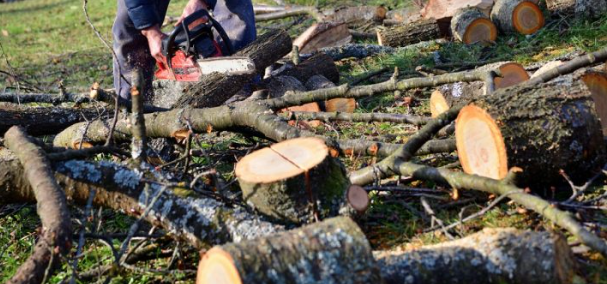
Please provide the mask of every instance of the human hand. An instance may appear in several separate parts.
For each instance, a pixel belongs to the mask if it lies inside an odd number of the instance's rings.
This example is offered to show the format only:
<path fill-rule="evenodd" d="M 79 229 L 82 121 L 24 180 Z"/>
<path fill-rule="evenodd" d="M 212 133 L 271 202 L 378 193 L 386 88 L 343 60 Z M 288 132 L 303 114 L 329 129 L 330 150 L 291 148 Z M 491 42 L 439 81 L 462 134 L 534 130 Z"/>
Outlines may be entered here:
<path fill-rule="evenodd" d="M 164 63 L 166 59 L 162 53 L 162 39 L 167 36 L 161 32 L 159 25 L 154 26 L 150 27 L 141 31 L 143 35 L 147 38 L 150 51 L 150 53 L 156 60 L 156 61 Z"/>
<path fill-rule="evenodd" d="M 175 25 L 176 26 L 178 25 L 188 16 L 199 10 L 206 9 L 208 9 L 208 7 L 204 1 L 205 0 L 189 0 L 184 9 L 181 16 L 180 17 L 177 21 Z"/>

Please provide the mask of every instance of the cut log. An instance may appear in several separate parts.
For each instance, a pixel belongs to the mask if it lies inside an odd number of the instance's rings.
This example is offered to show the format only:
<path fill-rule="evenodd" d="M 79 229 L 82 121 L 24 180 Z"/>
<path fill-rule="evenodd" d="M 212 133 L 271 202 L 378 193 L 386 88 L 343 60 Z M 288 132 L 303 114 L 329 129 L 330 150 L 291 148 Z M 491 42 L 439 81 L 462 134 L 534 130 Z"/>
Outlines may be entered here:
<path fill-rule="evenodd" d="M 312 25 L 303 33 L 293 41 L 293 45 L 298 46 L 299 48 L 299 52 L 303 54 L 308 54 L 316 51 L 321 48 L 339 46 L 352 42 L 352 36 L 349 31 L 347 26 L 345 23 L 321 22 Z"/>
<path fill-rule="evenodd" d="M 455 105 L 465 104 L 475 98 L 484 95 L 483 82 L 472 82 L 468 83 L 462 82 L 444 85 L 439 87 L 431 94 L 430 101 L 430 106 L 431 116 L 434 118 L 446 111 L 450 108 Z"/>
<path fill-rule="evenodd" d="M 354 28 L 371 24 L 380 24 L 385 18 L 385 13 L 382 17 L 382 13 L 384 12 L 385 8 L 378 6 L 356 6 L 354 7 L 340 7 L 336 9 L 332 10 L 326 10 L 322 12 L 325 14 L 325 21 L 340 23 L 346 23 L 350 28 Z"/>
<path fill-rule="evenodd" d="M 479 283 L 571 283 L 575 272 L 575 260 L 565 238 L 560 235 L 552 235 L 547 232 L 540 232 L 522 231 L 510 228 L 506 229 L 487 228 L 482 231 L 458 240 L 431 246 L 425 246 L 415 250 L 403 252 L 374 252 L 383 278 L 386 284 L 399 283 L 423 283 L 428 284 L 451 283 L 456 284 Z"/>
<path fill-rule="evenodd" d="M 457 10 L 462 8 L 473 7 L 477 8 L 482 11 L 488 15 L 491 8 L 495 0 L 429 0 L 428 2 L 421 11 L 421 14 L 424 19 L 432 19 L 439 20 L 448 19 L 454 17 Z"/>
<path fill-rule="evenodd" d="M 276 75 L 285 76 L 291 76 L 296 78 L 301 82 L 306 82 L 310 78 L 315 75 L 322 75 L 334 83 L 339 83 L 340 74 L 335 64 L 333 59 L 327 55 L 323 53 L 317 53 L 300 64 L 299 64 L 290 68 L 288 68 Z"/>
<path fill-rule="evenodd" d="M 316 138 L 298 138 L 281 142 L 247 155 L 237 163 L 235 171 L 243 193 L 243 198 L 259 212 L 281 223 L 291 223 L 300 224 L 312 221 L 317 217 L 336 216 L 347 201 L 346 194 L 349 184 L 343 166 L 329 155 L 329 151 L 323 140 Z"/>
<path fill-rule="evenodd" d="M 496 0 L 495 4 L 491 12 L 491 18 L 498 28 L 504 33 L 517 32 L 525 35 L 532 34 L 544 26 L 544 18 L 541 10 L 537 5 L 532 2 L 523 0 Z"/>
<path fill-rule="evenodd" d="M 100 110 L 92 107 L 82 108 L 43 107 L 27 107 L 8 104 L 2 104 L 0 107 L 0 135 L 3 135 L 11 126 L 18 125 L 25 127 L 30 135 L 42 135 L 55 134 L 78 122 L 84 121 L 85 119 L 92 120 L 99 118 L 105 118 L 110 117 L 114 111 L 105 112 L 107 113 L 100 117 Z"/>
<path fill-rule="evenodd" d="M 294 77 L 290 76 L 279 76 L 272 78 L 267 86 L 268 92 L 270 98 L 276 98 L 284 96 L 286 92 L 302 92 L 307 90 L 302 83 Z M 316 102 L 312 102 L 299 106 L 294 106 L 280 110 L 279 113 L 290 111 L 294 111 L 317 112 L 321 111 L 319 104 Z M 322 123 L 316 119 L 311 121 L 303 121 L 299 122 L 299 123 L 313 127 L 318 127 Z M 289 124 L 291 125 L 295 125 L 295 121 L 290 121 Z"/>
<path fill-rule="evenodd" d="M 469 83 L 461 82 L 444 85 L 438 88 L 431 94 L 430 103 L 431 117 L 435 117 L 456 105 L 464 105 L 478 97 L 486 94 L 483 82 L 478 81 Z M 495 77 L 493 81 L 495 89 L 499 89 L 504 88 L 526 81 L 530 78 L 523 66 L 517 63 L 511 62 L 499 62 L 490 64 L 478 68 L 475 70 L 488 72 L 494 70 L 499 73 L 502 77 Z"/>
<path fill-rule="evenodd" d="M 178 82 L 170 80 L 158 80 L 154 82 L 154 96 L 149 100 L 156 106 L 171 108 L 185 106 L 200 107 L 211 107 L 220 105 L 230 98 L 246 85 L 255 75 L 229 75 L 213 73 L 202 78 L 200 82 L 191 83 L 187 82 Z M 266 67 L 276 62 L 291 51 L 292 42 L 288 34 L 283 29 L 275 32 L 267 33 L 258 37 L 255 41 L 236 53 L 235 56 L 242 56 L 249 57 L 254 63 L 258 74 L 263 74 Z"/>
<path fill-rule="evenodd" d="M 397 22 L 401 24 L 406 24 L 418 21 L 422 19 L 421 14 L 421 9 L 418 5 L 412 4 L 404 8 L 393 10 L 388 11 L 386 17 L 391 20 Z"/>
<path fill-rule="evenodd" d="M 451 30 L 453 37 L 457 40 L 467 44 L 487 42 L 494 42 L 497 37 L 497 29 L 491 20 L 483 13 L 480 10 L 472 8 L 459 9 L 451 20 Z"/>
<path fill-rule="evenodd" d="M 353 113 L 356 107 L 356 100 L 353 98 L 336 98 L 324 102 L 324 111 L 329 112 L 340 112 Z M 308 90 L 314 90 L 335 87 L 335 84 L 322 75 L 315 75 L 308 80 L 305 85 Z"/>
<path fill-rule="evenodd" d="M 368 283 L 381 283 L 381 279 L 367 239 L 356 223 L 346 217 L 339 217 L 330 219 L 294 230 L 255 240 L 238 243 L 232 243 L 212 248 L 202 258 L 198 267 L 197 284 L 231 284 L 254 283 L 273 283 L 277 284 L 290 283 L 298 284 L 317 283 L 341 283 L 345 284 Z"/>
<path fill-rule="evenodd" d="M 600 119 L 602 127 L 602 132 L 604 136 L 607 136 L 607 74 L 600 72 L 590 72 L 582 76 L 582 79 L 590 91 L 592 95 L 594 101 L 597 114 Z"/>
<path fill-rule="evenodd" d="M 463 108 L 457 118 L 455 135 L 459 158 L 465 172 L 495 179 L 501 179 L 505 177 L 510 167 L 521 167 L 524 171 L 516 176 L 520 186 L 538 186 L 547 187 L 557 182 L 563 182 L 559 171 L 563 170 L 577 181 L 582 181 L 605 163 L 605 155 L 601 127 L 596 114 L 590 91 L 583 83 L 576 80 L 568 83 L 554 81 L 534 86 L 517 86 L 474 100 L 472 104 Z"/>
<path fill-rule="evenodd" d="M 594 19 L 599 18 L 604 15 L 607 11 L 607 6 L 605 0 L 546 0 L 546 5 L 549 11 L 553 14 L 557 14 L 565 16 L 572 16 L 577 17 L 583 19 Z"/>
<path fill-rule="evenodd" d="M 378 29 L 377 34 L 377 39 L 380 46 L 400 47 L 420 42 L 439 38 L 441 35 L 438 23 L 434 19 L 424 20 L 407 24 L 394 26 L 384 29 Z"/>

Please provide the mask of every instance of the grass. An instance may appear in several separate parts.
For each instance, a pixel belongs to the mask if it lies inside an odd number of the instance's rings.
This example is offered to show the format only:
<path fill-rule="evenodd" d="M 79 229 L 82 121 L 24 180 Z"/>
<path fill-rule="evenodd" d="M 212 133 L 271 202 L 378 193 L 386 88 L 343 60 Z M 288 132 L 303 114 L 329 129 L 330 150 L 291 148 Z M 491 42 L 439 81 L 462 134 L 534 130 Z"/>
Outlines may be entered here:
<path fill-rule="evenodd" d="M 7 61 L 21 77 L 47 91 L 56 91 L 59 80 L 72 91 L 84 91 L 96 80 L 106 87 L 111 85 L 111 55 L 91 30 L 84 17 L 81 0 L 25 0 L 18 2 L 0 4 L 0 42 L 2 49 L 0 56 L 0 70 L 10 71 Z M 556 22 L 532 36 L 501 36 L 493 46 L 467 46 L 451 43 L 412 50 L 402 50 L 395 53 L 358 60 L 344 60 L 338 63 L 344 83 L 367 72 L 386 67 L 391 68 L 398 67 L 402 77 L 411 76 L 415 67 L 421 65 L 433 66 L 435 51 L 444 62 L 462 63 L 467 62 L 513 60 L 525 64 L 547 60 L 575 50 L 594 51 L 607 45 L 607 16 L 595 21 Z M 375 194 L 371 209 L 363 226 L 374 249 L 408 248 L 445 241 L 444 235 L 421 232 L 430 225 L 420 217 L 421 206 L 418 198 Z M 40 223 L 33 205 L 7 205 L 0 208 L 0 281 L 4 282 L 29 255 L 35 242 Z M 515 205 L 503 203 L 497 206 L 481 217 L 458 228 L 458 234 L 466 235 L 486 227 L 502 227 L 511 226 L 524 229 L 549 230 L 554 228 L 535 214 L 519 214 Z M 397 143 L 403 143 L 416 129 L 410 126 L 381 123 L 341 123 L 315 129 L 319 134 L 332 135 L 339 131 L 340 138 L 360 138 L 363 134 L 369 139 Z M 427 99 L 429 94 L 419 91 L 404 94 L 416 98 L 410 105 L 394 99 L 394 94 L 386 94 L 369 99 L 360 100 L 357 112 L 383 112 L 428 115 Z M 209 135 L 203 137 L 199 146 L 217 156 L 194 158 L 193 163 L 208 165 L 215 163 L 220 153 L 233 150 L 231 144 L 247 144 L 251 142 L 240 135 L 230 135 L 213 138 Z M 106 39 L 111 39 L 111 27 L 115 11 L 115 0 L 95 0 L 89 2 L 88 8 L 92 21 Z M 183 275 L 160 276 L 155 273 L 127 272 L 114 274 L 113 283 L 192 282 Z M 79 267 L 81 272 L 110 262 L 109 248 L 93 240 L 88 240 Z M 607 260 L 591 253 L 584 256 L 587 262 L 581 272 L 589 283 L 607 283 Z M 103 210 L 100 214 L 103 223 L 101 233 L 125 233 L 134 220 L 121 214 Z M 300 18 L 265 23 L 258 28 L 262 33 L 272 27 L 290 27 L 289 32 L 295 36 L 311 23 L 310 19 Z M 452 201 L 438 201 L 430 201 L 439 218 L 448 224 L 459 220 L 460 206 L 438 210 Z M 345 6 L 349 4 L 360 5 L 359 1 L 317 0 L 298 0 L 291 3 L 324 7 Z M 467 212 L 476 211 L 487 204 L 487 195 L 462 191 L 462 198 L 475 198 L 467 206 Z M 245 153 L 233 152 L 217 166 L 227 181 L 232 180 L 233 156 L 241 156 Z M 391 0 L 369 0 L 362 3 L 369 5 L 383 4 L 391 8 L 400 8 L 409 5 L 409 1 Z M 350 157 L 343 160 L 350 170 L 372 162 L 372 159 Z M 59 283 L 71 278 L 71 268 L 64 266 L 59 273 L 50 279 L 50 283 Z M 184 253 L 187 263 L 177 264 L 181 268 L 194 269 L 198 257 L 196 253 Z M 173 0 L 168 15 L 178 15 L 186 0 Z M 163 268 L 168 264 L 167 259 L 143 263 L 144 268 Z M 412 182 L 411 186 L 448 190 L 432 183 Z M 16 86 L 1 74 L 0 89 Z M 388 72 L 364 83 L 386 80 L 392 73 Z M 76 221 L 81 213 L 78 208 L 72 208 L 74 215 L 74 228 L 81 228 Z M 599 211 L 593 219 L 605 223 L 607 217 Z M 440 162 L 430 159 L 423 162 L 431 164 Z M 117 247 L 121 241 L 116 239 L 112 244 Z M 173 248 L 169 245 L 158 250 Z M 263 0 L 268 4 L 272 4 L 271 0 Z"/>

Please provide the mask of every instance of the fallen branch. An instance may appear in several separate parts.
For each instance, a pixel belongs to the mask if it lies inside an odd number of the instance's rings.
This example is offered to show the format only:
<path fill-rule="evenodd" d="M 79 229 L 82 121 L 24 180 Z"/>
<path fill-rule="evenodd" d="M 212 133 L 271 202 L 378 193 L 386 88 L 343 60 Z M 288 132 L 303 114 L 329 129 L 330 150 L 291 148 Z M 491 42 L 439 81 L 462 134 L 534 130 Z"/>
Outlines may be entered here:
<path fill-rule="evenodd" d="M 17 156 L 23 168 L 22 173 L 23 184 L 31 188 L 30 196 L 33 195 L 37 203 L 37 211 L 42 223 L 41 237 L 37 242 L 32 254 L 19 268 L 7 283 L 42 283 L 52 275 L 52 271 L 59 262 L 61 254 L 67 254 L 71 247 L 71 221 L 65 194 L 58 184 L 53 175 L 50 164 L 43 150 L 30 141 L 30 139 L 21 127 L 12 127 L 5 135 L 5 143 Z"/>

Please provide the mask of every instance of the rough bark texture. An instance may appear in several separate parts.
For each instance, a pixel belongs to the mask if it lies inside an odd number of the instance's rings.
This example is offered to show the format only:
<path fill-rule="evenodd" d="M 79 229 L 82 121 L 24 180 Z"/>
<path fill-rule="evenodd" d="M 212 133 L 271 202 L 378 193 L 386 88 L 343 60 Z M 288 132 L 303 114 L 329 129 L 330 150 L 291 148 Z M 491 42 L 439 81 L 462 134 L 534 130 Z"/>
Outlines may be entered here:
<path fill-rule="evenodd" d="M 75 94 L 69 93 L 57 94 L 35 93 L 27 93 L 23 94 L 19 93 L 2 93 L 0 96 L 0 102 L 8 102 L 17 104 L 24 103 L 44 103 L 59 104 L 65 102 L 87 102 L 89 99 L 87 94 Z"/>
<path fill-rule="evenodd" d="M 55 180 L 48 160 L 43 150 L 33 143 L 21 127 L 12 127 L 5 135 L 6 144 L 8 148 L 15 152 L 23 168 L 23 175 L 32 189 L 37 205 L 37 211 L 42 223 L 42 233 L 31 256 L 20 266 L 8 283 L 42 283 L 48 268 L 51 274 L 60 257 L 59 253 L 66 254 L 71 247 L 71 222 L 65 194 Z"/>
<path fill-rule="evenodd" d="M 533 33 L 543 26 L 544 20 L 539 7 L 531 2 L 523 0 L 496 0 L 491 12 L 491 19 L 500 30 L 505 33 L 518 32 L 524 34 L 531 34 Z M 537 17 L 533 17 L 533 22 L 527 18 L 526 22 L 519 17 L 523 15 L 532 16 L 529 14 L 524 14 L 519 11 L 515 10 L 520 4 L 528 6 L 526 9 L 531 9 L 530 7 L 537 8 Z M 519 15 L 514 15 L 516 11 Z M 519 23 L 514 22 L 518 19 Z"/>
<path fill-rule="evenodd" d="M 524 170 L 516 177 L 520 183 L 526 185 L 548 186 L 556 182 L 563 182 L 559 173 L 561 169 L 578 182 L 591 175 L 605 163 L 605 154 L 600 123 L 599 123 L 590 92 L 582 82 L 561 83 L 552 82 L 534 86 L 524 86 L 509 88 L 495 95 L 485 96 L 474 101 L 473 104 L 485 110 L 497 124 L 503 138 L 507 154 L 507 167 L 519 167 Z"/>
<path fill-rule="evenodd" d="M 607 6 L 605 0 L 546 0 L 547 7 L 550 12 L 567 16 L 573 16 L 578 17 L 583 19 L 592 18 L 598 18 L 607 13 Z"/>
<path fill-rule="evenodd" d="M 103 110 L 91 107 L 83 108 L 42 107 L 27 107 L 12 105 L 0 105 L 0 135 L 4 134 L 9 128 L 15 125 L 19 125 L 26 128 L 29 134 L 34 135 L 38 135 L 55 134 L 74 124 L 85 120 L 85 118 L 91 120 L 98 119 Z M 105 112 L 108 116 L 112 116 L 113 112 Z"/>
<path fill-rule="evenodd" d="M 451 20 L 451 31 L 454 38 L 459 41 L 469 44 L 481 41 L 494 41 L 497 35 L 496 28 L 487 16 L 478 9 L 471 8 L 459 9 Z M 482 29 L 474 36 L 470 36 L 466 33 L 469 32 L 472 25 L 478 24 L 487 26 L 487 29 Z"/>
<path fill-rule="evenodd" d="M 222 104 L 247 84 L 256 75 L 229 75 L 214 73 L 204 77 L 200 82 L 193 83 L 177 82 L 169 80 L 155 81 L 155 94 L 152 100 L 154 105 L 165 107 L 181 107 L 185 106 L 200 107 L 209 107 L 218 106 Z M 267 33 L 258 37 L 255 41 L 236 53 L 235 56 L 242 56 L 249 57 L 254 63 L 258 74 L 263 74 L 266 67 L 272 64 L 290 52 L 292 44 L 290 37 L 283 29 L 275 32 Z"/>
<path fill-rule="evenodd" d="M 293 45 L 298 46 L 300 53 L 305 54 L 314 52 L 321 48 L 337 46 L 340 46 L 351 42 L 352 38 L 346 24 L 345 23 L 321 22 L 313 25 L 293 41 Z"/>
<path fill-rule="evenodd" d="M 378 17 L 378 11 L 381 7 L 371 6 L 357 6 L 355 7 L 340 7 L 336 9 L 332 10 L 326 10 L 322 12 L 325 14 L 325 21 L 338 22 L 345 23 L 351 28 L 366 28 L 373 25 L 380 24 L 384 19 L 385 15 L 382 17 Z"/>
<path fill-rule="evenodd" d="M 270 80 L 266 86 L 268 90 L 268 98 L 278 98 L 284 96 L 286 92 L 290 91 L 293 92 L 301 92 L 306 90 L 305 86 L 299 80 L 294 77 L 286 75 L 279 75 L 281 76 L 274 77 Z"/>
<path fill-rule="evenodd" d="M 274 283 L 278 284 L 287 283 L 301 284 L 320 283 L 341 283 L 345 284 L 364 283 L 381 283 L 381 278 L 375 264 L 368 241 L 356 223 L 346 217 L 337 217 L 298 229 L 255 240 L 233 244 L 229 244 L 213 248 L 202 258 L 197 280 L 197 284 L 212 283 L 212 270 L 205 270 L 205 266 L 213 262 L 213 255 L 224 253 L 229 255 L 239 277 L 242 283 Z"/>
<path fill-rule="evenodd" d="M 377 38 L 379 45 L 383 46 L 398 47 L 421 42 L 424 41 L 436 39 L 440 37 L 440 30 L 438 24 L 435 20 L 431 19 L 429 20 L 424 20 L 403 25 L 399 25 L 380 30 L 377 31 Z"/>
<path fill-rule="evenodd" d="M 386 15 L 387 19 L 395 21 L 401 24 L 406 24 L 417 21 L 421 20 L 421 14 L 420 12 L 421 8 L 417 5 L 412 3 L 404 8 L 393 10 L 388 11 Z"/>
<path fill-rule="evenodd" d="M 453 17 L 458 9 L 462 8 L 471 7 L 475 7 L 481 10 L 488 12 L 491 8 L 495 0 L 429 0 L 425 7 L 421 11 L 423 18 L 428 19 L 434 18 L 436 20 L 440 20 L 449 18 Z"/>
<path fill-rule="evenodd" d="M 339 81 L 340 75 L 338 70 L 332 58 L 322 53 L 317 53 L 300 64 L 299 64 L 290 68 L 288 68 L 281 72 L 276 75 L 283 76 L 291 76 L 297 78 L 300 82 L 305 82 L 313 76 L 317 75 L 321 75 L 332 81 L 332 82 L 337 84 Z"/>
<path fill-rule="evenodd" d="M 261 213 L 281 223 L 293 223 L 297 224 L 314 222 L 315 216 L 325 218 L 338 215 L 340 208 L 344 206 L 346 189 L 350 186 L 345 169 L 341 163 L 329 156 L 327 152 L 324 160 L 317 165 L 310 169 L 302 168 L 300 174 L 280 180 L 260 182 L 252 182 L 239 173 L 239 168 L 244 165 L 237 165 L 236 170 L 244 200 Z M 239 163 L 248 163 L 252 164 L 256 162 L 243 159 Z M 267 154 L 275 154 L 273 150 Z M 258 167 L 265 166 L 258 163 Z M 266 167 L 272 167 L 269 163 Z M 287 157 L 288 162 L 292 160 Z M 284 155 L 279 153 L 280 157 Z"/>
<path fill-rule="evenodd" d="M 272 234 L 285 228 L 265 221 L 249 213 L 241 207 L 230 208 L 212 198 L 206 197 L 189 197 L 178 194 L 166 189 L 154 204 L 149 205 L 150 200 L 162 190 L 160 184 L 141 182 L 142 174 L 110 162 L 92 162 L 72 160 L 54 163 L 55 177 L 68 199 L 80 204 L 86 204 L 92 189 L 97 189 L 92 204 L 112 209 L 137 217 L 149 206 L 153 206 L 145 220 L 164 229 L 169 233 L 197 247 L 255 238 Z M 21 202 L 34 200 L 33 192 L 23 177 L 23 170 L 10 151 L 0 149 L 0 197 L 12 201 Z"/>
<path fill-rule="evenodd" d="M 430 284 L 447 283 L 461 284 L 474 283 L 571 283 L 574 275 L 575 260 L 569 247 L 564 237 L 544 232 L 521 231 L 514 229 L 487 229 L 459 240 L 425 247 L 411 251 L 402 252 L 374 253 L 386 284 L 397 283 L 426 283 Z"/>

